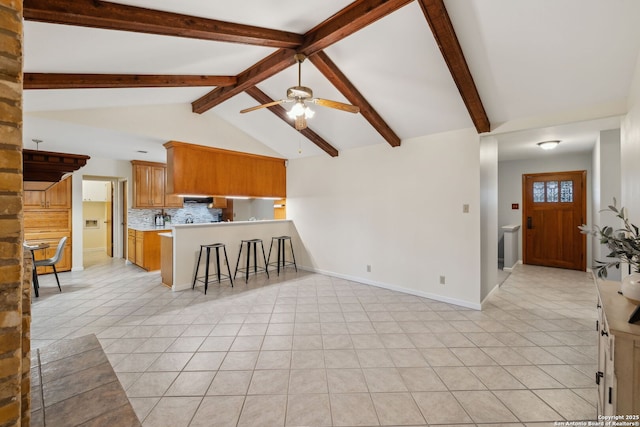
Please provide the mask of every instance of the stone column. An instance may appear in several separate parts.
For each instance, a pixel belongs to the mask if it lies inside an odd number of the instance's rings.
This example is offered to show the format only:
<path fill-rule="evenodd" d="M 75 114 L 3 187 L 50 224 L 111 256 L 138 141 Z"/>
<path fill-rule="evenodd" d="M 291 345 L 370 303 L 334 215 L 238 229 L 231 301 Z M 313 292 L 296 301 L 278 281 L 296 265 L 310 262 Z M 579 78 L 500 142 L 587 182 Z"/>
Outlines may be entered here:
<path fill-rule="evenodd" d="M 23 317 L 23 306 L 29 307 L 29 281 L 23 273 L 23 245 L 22 122 L 22 0 L 0 0 L 0 85 L 0 426 L 29 426 L 29 402 L 30 388 L 29 381 L 30 359 L 30 316 Z"/>

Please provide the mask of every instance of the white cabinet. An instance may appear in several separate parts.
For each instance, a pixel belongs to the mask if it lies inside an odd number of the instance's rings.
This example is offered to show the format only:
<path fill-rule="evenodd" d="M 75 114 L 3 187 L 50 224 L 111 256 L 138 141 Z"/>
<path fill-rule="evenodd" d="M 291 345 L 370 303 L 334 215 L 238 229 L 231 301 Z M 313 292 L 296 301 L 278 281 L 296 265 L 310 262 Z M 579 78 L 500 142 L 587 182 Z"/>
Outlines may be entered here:
<path fill-rule="evenodd" d="M 102 202 L 106 202 L 111 200 L 111 183 L 107 181 L 83 181 L 83 201 Z"/>
<path fill-rule="evenodd" d="M 637 307 L 618 293 L 620 282 L 597 281 L 598 297 L 598 318 L 597 322 L 598 336 L 598 367 L 595 376 L 598 389 L 598 400 L 597 405 L 598 415 L 639 415 L 640 409 L 640 325 L 628 323 L 628 318 Z"/>

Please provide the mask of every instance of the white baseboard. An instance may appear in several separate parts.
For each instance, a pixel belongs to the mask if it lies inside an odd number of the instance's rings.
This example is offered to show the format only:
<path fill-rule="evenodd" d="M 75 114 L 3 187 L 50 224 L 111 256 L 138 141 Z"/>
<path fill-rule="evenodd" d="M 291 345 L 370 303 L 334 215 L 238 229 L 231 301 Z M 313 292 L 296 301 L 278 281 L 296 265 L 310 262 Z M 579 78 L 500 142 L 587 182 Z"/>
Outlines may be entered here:
<path fill-rule="evenodd" d="M 518 260 L 513 266 L 509 267 L 503 267 L 503 271 L 510 272 L 512 272 L 515 267 L 519 264 L 523 264 L 522 260 Z"/>
<path fill-rule="evenodd" d="M 481 307 L 484 308 L 485 302 L 489 300 L 489 299 L 493 294 L 499 290 L 500 286 L 500 284 L 496 284 L 493 288 L 488 294 L 482 301 L 481 303 Z"/>
<path fill-rule="evenodd" d="M 483 305 L 440 295 L 409 289 L 386 283 L 369 280 L 359 277 L 351 276 L 333 272 L 306 267 L 297 266 L 298 268 L 303 270 L 343 279 L 355 282 L 374 286 L 403 293 L 430 299 L 455 305 L 476 310 L 481 310 Z"/>

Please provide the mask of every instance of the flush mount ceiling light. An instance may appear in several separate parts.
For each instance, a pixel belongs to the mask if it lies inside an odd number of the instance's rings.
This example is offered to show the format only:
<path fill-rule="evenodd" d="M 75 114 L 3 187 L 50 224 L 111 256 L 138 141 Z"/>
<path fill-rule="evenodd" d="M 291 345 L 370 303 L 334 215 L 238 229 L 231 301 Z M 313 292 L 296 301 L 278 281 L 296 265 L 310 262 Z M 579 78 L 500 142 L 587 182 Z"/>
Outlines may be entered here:
<path fill-rule="evenodd" d="M 537 145 L 541 148 L 545 150 L 550 150 L 555 149 L 560 142 L 560 140 L 548 140 L 550 141 L 545 141 L 537 143 Z"/>

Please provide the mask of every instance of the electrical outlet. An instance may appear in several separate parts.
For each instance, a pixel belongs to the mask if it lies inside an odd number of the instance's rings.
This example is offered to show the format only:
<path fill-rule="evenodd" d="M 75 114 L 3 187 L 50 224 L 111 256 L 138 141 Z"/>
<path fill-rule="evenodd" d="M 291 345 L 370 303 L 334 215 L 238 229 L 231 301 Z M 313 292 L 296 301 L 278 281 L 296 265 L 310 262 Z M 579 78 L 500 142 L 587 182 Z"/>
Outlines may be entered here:
<path fill-rule="evenodd" d="M 469 204 L 463 204 L 463 213 L 469 213 Z"/>
<path fill-rule="evenodd" d="M 445 283 L 445 276 L 440 276 L 440 280 L 439 278 L 440 284 L 444 285 Z"/>
<path fill-rule="evenodd" d="M 366 271 L 369 272 L 371 272 L 371 265 L 367 265 L 366 267 Z"/>

